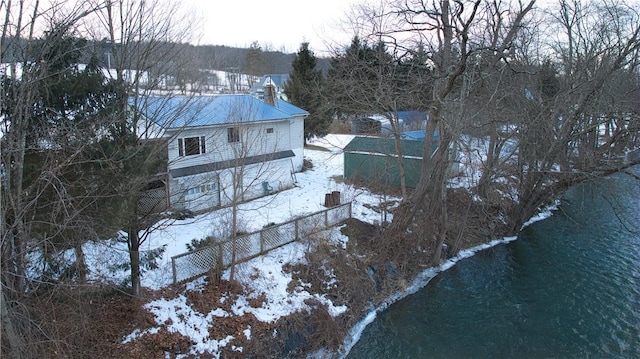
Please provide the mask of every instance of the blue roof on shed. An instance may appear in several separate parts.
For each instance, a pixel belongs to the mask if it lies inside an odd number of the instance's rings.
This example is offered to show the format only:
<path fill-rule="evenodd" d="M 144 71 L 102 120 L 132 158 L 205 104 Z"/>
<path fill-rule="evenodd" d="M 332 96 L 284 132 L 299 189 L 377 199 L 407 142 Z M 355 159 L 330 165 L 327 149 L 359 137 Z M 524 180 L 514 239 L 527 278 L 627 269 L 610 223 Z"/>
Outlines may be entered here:
<path fill-rule="evenodd" d="M 426 131 L 424 130 L 417 130 L 413 131 L 407 131 L 402 133 L 401 136 L 402 139 L 418 141 L 424 141 L 426 136 Z M 438 131 L 436 130 L 433 137 L 433 140 L 437 142 L 438 140 Z"/>
<path fill-rule="evenodd" d="M 425 138 L 425 131 L 423 130 L 417 130 L 415 131 L 410 131 L 404 132 L 400 135 L 402 139 L 412 140 L 423 141 Z"/>
<path fill-rule="evenodd" d="M 305 116 L 309 113 L 302 109 L 282 100 L 277 100 L 277 106 L 271 105 L 255 97 L 248 95 L 223 95 L 219 96 L 206 96 L 146 97 L 138 98 L 137 108 L 146 118 L 167 129 L 189 127 L 208 126 L 232 123 L 267 121 L 287 119 L 299 116 Z M 129 98 L 129 105 L 134 106 L 133 98 Z"/>

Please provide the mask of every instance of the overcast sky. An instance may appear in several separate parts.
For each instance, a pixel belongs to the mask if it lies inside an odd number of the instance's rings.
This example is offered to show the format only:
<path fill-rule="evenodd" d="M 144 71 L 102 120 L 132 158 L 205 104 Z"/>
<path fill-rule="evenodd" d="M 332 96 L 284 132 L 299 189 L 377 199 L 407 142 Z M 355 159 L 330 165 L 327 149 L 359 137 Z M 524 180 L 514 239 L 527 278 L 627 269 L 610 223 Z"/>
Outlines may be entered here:
<path fill-rule="evenodd" d="M 200 0 L 187 1 L 194 7 L 198 16 L 202 17 L 203 22 L 201 44 L 224 45 L 238 47 L 249 47 L 253 41 L 258 41 L 264 48 L 266 44 L 274 50 L 280 50 L 284 47 L 289 52 L 296 52 L 303 41 L 309 42 L 312 49 L 318 54 L 328 49 L 324 42 L 336 42 L 348 45 L 353 35 L 350 31 L 339 30 L 339 25 L 352 5 L 360 0 L 228 0 L 224 1 Z"/>

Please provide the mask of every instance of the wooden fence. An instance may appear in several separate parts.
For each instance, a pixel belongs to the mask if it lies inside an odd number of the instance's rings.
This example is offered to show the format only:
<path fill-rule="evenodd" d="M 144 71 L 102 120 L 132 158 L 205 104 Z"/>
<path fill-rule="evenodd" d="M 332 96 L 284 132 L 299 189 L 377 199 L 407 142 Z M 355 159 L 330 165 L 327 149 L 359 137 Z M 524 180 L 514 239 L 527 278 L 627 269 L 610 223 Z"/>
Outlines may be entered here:
<path fill-rule="evenodd" d="M 138 211 L 142 214 L 158 213 L 168 209 L 168 205 L 166 189 L 164 188 L 157 188 L 145 191 L 141 197 L 138 204 Z"/>
<path fill-rule="evenodd" d="M 274 249 L 339 224 L 345 220 L 352 217 L 352 211 L 351 202 L 333 207 L 280 224 L 267 227 L 259 231 L 244 235 L 172 257 L 173 282 L 176 283 L 201 276 L 213 269 L 222 270 L 234 264 L 242 263 Z"/>

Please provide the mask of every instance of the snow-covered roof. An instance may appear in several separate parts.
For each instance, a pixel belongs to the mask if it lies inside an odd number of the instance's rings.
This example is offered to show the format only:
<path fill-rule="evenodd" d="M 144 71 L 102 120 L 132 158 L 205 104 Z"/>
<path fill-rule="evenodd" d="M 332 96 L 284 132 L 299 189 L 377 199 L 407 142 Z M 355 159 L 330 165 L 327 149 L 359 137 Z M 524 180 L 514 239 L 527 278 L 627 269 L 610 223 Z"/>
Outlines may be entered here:
<path fill-rule="evenodd" d="M 241 94 L 237 95 L 204 96 L 148 97 L 138 98 L 137 108 L 143 116 L 166 129 L 174 129 L 188 127 L 208 126 L 233 123 L 268 121 L 287 119 L 308 115 L 307 111 L 282 100 L 278 101 L 276 106 L 271 105 L 253 96 Z M 128 104 L 134 105 L 132 97 Z"/>

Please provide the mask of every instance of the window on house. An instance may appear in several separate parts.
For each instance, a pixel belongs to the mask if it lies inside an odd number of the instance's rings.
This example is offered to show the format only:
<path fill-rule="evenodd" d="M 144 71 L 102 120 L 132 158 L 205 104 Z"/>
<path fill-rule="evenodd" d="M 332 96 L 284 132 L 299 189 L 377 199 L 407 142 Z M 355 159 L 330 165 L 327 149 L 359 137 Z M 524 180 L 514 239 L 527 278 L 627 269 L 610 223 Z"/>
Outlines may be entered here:
<path fill-rule="evenodd" d="M 185 193 L 185 199 L 189 200 L 198 198 L 204 194 L 211 192 L 217 191 L 217 187 L 218 188 L 216 183 L 208 183 L 187 189 Z"/>
<path fill-rule="evenodd" d="M 215 191 L 217 188 L 215 184 L 211 183 L 206 183 L 208 184 L 204 184 L 199 187 L 200 189 L 200 193 L 207 193 L 213 191 Z"/>
<path fill-rule="evenodd" d="M 201 188 L 199 187 L 195 187 L 187 190 L 185 195 L 188 197 L 196 196 L 196 195 L 200 194 L 201 190 Z"/>
<path fill-rule="evenodd" d="M 271 134 L 274 133 L 274 128 L 267 128 L 266 131 L 267 134 Z"/>
<path fill-rule="evenodd" d="M 206 192 L 215 191 L 217 190 L 217 186 L 216 183 L 209 183 L 205 185 L 205 188 Z"/>
<path fill-rule="evenodd" d="M 231 143 L 239 142 L 240 138 L 239 132 L 239 128 L 235 127 L 231 127 L 227 129 L 228 131 L 228 142 Z"/>
<path fill-rule="evenodd" d="M 178 146 L 179 156 L 185 156 L 196 155 L 206 153 L 205 139 L 204 135 L 199 137 L 194 137 L 178 138 Z"/>

